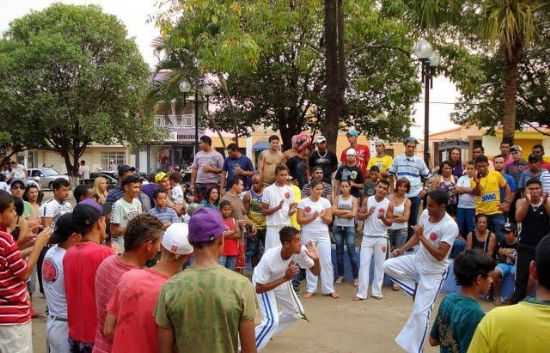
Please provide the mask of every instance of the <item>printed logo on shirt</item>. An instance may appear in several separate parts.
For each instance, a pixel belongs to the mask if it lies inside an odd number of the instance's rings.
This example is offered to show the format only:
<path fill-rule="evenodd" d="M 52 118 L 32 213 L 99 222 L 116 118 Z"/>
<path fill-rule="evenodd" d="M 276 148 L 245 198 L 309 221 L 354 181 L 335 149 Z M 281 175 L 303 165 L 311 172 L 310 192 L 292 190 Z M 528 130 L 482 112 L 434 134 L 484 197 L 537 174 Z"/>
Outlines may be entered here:
<path fill-rule="evenodd" d="M 47 282 L 55 282 L 58 276 L 57 269 L 57 268 L 53 262 L 48 259 L 47 259 L 43 262 L 42 269 L 42 275 L 43 279 Z"/>
<path fill-rule="evenodd" d="M 488 202 L 495 201 L 497 200 L 496 193 L 488 193 L 481 196 L 481 200 L 484 202 Z"/>
<path fill-rule="evenodd" d="M 288 193 L 287 191 L 284 195 L 286 199 L 289 199 L 290 197 L 289 191 Z"/>
<path fill-rule="evenodd" d="M 355 170 L 351 172 L 351 179 L 353 180 L 357 179 L 358 174 L 357 171 L 356 172 Z"/>
<path fill-rule="evenodd" d="M 438 237 L 436 233 L 431 233 L 430 236 L 430 240 L 435 241 L 439 238 Z"/>
<path fill-rule="evenodd" d="M 311 207 L 307 206 L 307 208 L 306 206 L 304 210 L 306 213 L 310 213 L 311 211 Z"/>

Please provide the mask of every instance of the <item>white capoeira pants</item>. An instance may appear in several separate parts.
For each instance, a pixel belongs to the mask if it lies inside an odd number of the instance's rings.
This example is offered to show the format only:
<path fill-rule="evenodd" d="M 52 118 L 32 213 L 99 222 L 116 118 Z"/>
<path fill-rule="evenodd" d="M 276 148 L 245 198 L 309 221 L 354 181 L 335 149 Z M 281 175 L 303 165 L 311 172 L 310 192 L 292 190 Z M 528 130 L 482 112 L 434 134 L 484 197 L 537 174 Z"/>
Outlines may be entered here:
<path fill-rule="evenodd" d="M 331 243 L 329 234 L 321 235 L 309 235 L 302 232 L 302 242 L 304 245 L 311 241 L 313 241 L 319 252 L 320 269 L 321 289 L 322 294 L 332 294 L 334 291 L 334 273 L 331 255 Z M 306 271 L 306 292 L 311 293 L 317 292 L 318 282 L 318 276 L 314 275 L 308 268 Z"/>
<path fill-rule="evenodd" d="M 401 256 L 389 259 L 384 264 L 384 271 L 388 275 L 408 294 L 415 297 L 412 312 L 408 320 L 395 340 L 397 344 L 409 353 L 421 353 L 428 333 L 429 326 L 433 305 L 447 275 L 447 270 L 435 273 L 429 269 L 423 269 L 415 260 L 415 254 Z"/>
<path fill-rule="evenodd" d="M 365 299 L 368 297 L 368 292 L 370 277 L 370 271 L 371 261 L 374 257 L 374 265 L 372 289 L 372 295 L 376 297 L 382 297 L 382 289 L 384 274 L 384 262 L 386 258 L 388 246 L 388 240 L 384 237 L 374 237 L 364 236 L 362 241 L 360 253 L 360 266 L 358 280 L 359 278 L 358 290 L 356 295 L 358 298 Z"/>
<path fill-rule="evenodd" d="M 288 225 L 268 225 L 266 227 L 265 250 L 276 247 L 281 245 L 280 239 L 280 235 L 279 233 L 281 229 Z"/>
<path fill-rule="evenodd" d="M 32 336 L 32 322 L 25 323 L 27 324 L 13 325 L 4 325 L 0 326 L 0 353 L 33 353 Z"/>
<path fill-rule="evenodd" d="M 273 336 L 278 334 L 300 318 L 305 318 L 303 307 L 290 282 L 286 282 L 280 286 L 268 292 L 257 294 L 257 298 L 262 316 L 262 322 L 255 328 L 256 338 L 256 346 L 259 351 L 263 349 Z"/>
<path fill-rule="evenodd" d="M 47 322 L 47 340 L 49 349 L 49 353 L 70 353 L 70 350 L 68 334 L 68 321 L 57 320 L 51 317 L 48 317 Z"/>

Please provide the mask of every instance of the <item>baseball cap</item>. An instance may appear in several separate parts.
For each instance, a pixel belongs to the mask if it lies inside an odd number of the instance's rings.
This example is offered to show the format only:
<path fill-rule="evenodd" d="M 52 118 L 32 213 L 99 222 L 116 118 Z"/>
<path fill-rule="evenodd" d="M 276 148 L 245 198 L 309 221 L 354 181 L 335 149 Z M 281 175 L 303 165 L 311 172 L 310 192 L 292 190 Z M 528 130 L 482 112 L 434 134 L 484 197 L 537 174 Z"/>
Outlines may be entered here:
<path fill-rule="evenodd" d="M 194 212 L 189 221 L 189 241 L 192 243 L 196 243 L 209 242 L 221 237 L 224 231 L 224 223 L 221 214 L 218 210 L 204 207 L 201 207 Z"/>
<path fill-rule="evenodd" d="M 319 144 L 323 143 L 327 141 L 325 137 L 321 135 L 320 135 L 315 138 L 315 144 Z"/>
<path fill-rule="evenodd" d="M 355 156 L 357 154 L 355 149 L 351 148 L 350 148 L 346 151 L 346 155 L 349 156 Z"/>
<path fill-rule="evenodd" d="M 346 134 L 347 136 L 351 136 L 355 137 L 359 136 L 359 132 L 354 128 L 349 128 Z"/>
<path fill-rule="evenodd" d="M 66 241 L 73 233 L 77 231 L 73 221 L 73 213 L 65 213 L 58 218 L 55 224 L 55 227 L 50 240 L 51 243 L 56 244 L 62 243 Z"/>
<path fill-rule="evenodd" d="M 106 213 L 103 206 L 97 203 L 94 199 L 90 198 L 87 198 L 79 203 L 79 205 L 87 205 L 92 207 L 100 213 L 100 215 L 102 215 L 106 214 Z"/>
<path fill-rule="evenodd" d="M 512 147 L 511 145 L 510 151 L 513 151 L 522 152 L 522 150 L 521 146 L 517 145 L 513 145 Z"/>
<path fill-rule="evenodd" d="M 162 181 L 163 179 L 168 178 L 168 174 L 164 172 L 159 172 L 155 175 L 154 179 L 155 183 L 158 183 Z"/>
<path fill-rule="evenodd" d="M 130 171 L 133 172 L 135 172 L 135 168 L 125 164 L 118 166 L 118 175 L 120 176 Z"/>
<path fill-rule="evenodd" d="M 182 223 L 174 223 L 167 228 L 163 236 L 161 241 L 161 245 L 167 250 L 172 253 L 178 255 L 187 255 L 193 253 L 193 248 L 189 242 L 188 238 L 189 232 L 188 224 Z"/>

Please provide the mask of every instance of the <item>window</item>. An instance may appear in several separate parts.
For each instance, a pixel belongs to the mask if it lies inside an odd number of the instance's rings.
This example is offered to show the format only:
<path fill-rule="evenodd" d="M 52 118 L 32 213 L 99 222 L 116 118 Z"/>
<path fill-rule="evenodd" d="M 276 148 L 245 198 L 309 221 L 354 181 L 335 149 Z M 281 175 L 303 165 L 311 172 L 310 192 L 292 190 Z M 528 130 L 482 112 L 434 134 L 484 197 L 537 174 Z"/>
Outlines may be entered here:
<path fill-rule="evenodd" d="M 126 153 L 122 151 L 121 152 L 115 151 L 113 152 L 102 152 L 101 155 L 101 166 L 102 170 L 115 170 L 117 166 L 122 164 L 126 164 Z"/>

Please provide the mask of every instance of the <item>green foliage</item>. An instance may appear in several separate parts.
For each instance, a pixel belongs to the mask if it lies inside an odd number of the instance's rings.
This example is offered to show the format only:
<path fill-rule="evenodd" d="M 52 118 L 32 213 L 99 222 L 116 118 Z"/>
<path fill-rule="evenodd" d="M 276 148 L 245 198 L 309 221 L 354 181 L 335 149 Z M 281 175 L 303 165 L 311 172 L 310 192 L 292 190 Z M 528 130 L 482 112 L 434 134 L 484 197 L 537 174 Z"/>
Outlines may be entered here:
<path fill-rule="evenodd" d="M 137 142 L 148 139 L 152 126 L 152 118 L 141 114 L 140 104 L 148 88 L 149 72 L 133 40 L 128 38 L 124 25 L 113 16 L 105 14 L 97 6 L 78 6 L 55 4 L 40 12 L 34 12 L 12 22 L 0 44 L 0 99 L 3 103 L 0 107 L 0 125 L 3 130 L 9 131 L 13 139 L 20 142 L 27 148 L 43 148 L 55 150 L 63 156 L 69 173 L 75 172 L 79 158 L 90 143 Z"/>

